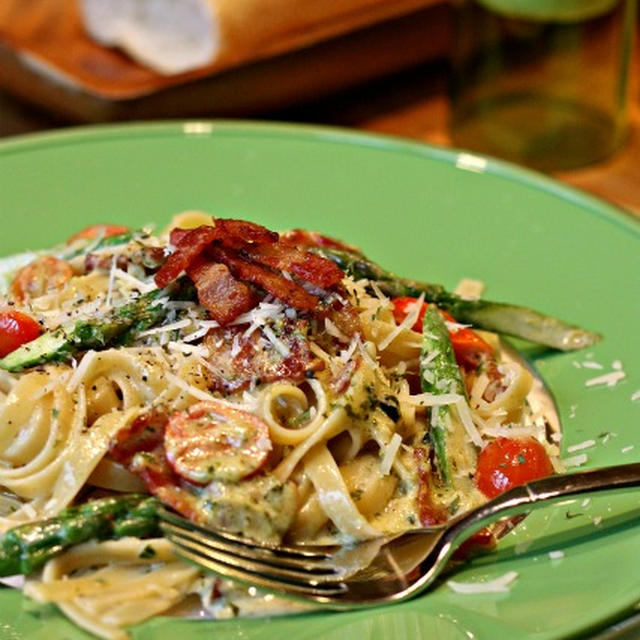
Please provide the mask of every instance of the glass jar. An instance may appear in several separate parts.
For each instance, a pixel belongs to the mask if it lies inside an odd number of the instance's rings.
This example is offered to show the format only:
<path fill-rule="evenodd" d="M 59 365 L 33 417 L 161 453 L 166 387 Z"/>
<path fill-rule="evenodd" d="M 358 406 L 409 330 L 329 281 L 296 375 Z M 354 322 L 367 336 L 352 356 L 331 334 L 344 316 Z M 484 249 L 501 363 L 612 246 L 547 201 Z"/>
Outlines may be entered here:
<path fill-rule="evenodd" d="M 451 111 L 451 135 L 456 146 L 500 157 L 546 171 L 571 169 L 604 159 L 621 146 L 627 134 L 629 70 L 635 25 L 636 0 L 458 0 L 455 4 L 455 24 L 452 56 Z"/>

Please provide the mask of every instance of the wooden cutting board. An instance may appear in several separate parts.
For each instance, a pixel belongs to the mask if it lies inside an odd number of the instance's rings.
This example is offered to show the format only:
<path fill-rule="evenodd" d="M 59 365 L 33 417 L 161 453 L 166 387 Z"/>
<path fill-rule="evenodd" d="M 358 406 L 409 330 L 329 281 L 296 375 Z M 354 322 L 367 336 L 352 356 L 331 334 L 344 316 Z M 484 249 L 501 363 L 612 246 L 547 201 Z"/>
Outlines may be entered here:
<path fill-rule="evenodd" d="M 204 115 L 234 115 L 260 112 L 266 108 L 277 108 L 345 87 L 381 74 L 392 72 L 443 54 L 447 44 L 446 10 L 439 0 L 411 0 L 412 4 L 429 5 L 406 15 L 358 28 L 351 21 L 348 33 L 325 34 L 323 40 L 309 42 L 293 50 L 248 60 L 228 66 L 213 65 L 175 76 L 164 76 L 142 66 L 116 50 L 100 46 L 86 36 L 75 0 L 3 0 L 0 4 L 0 83 L 22 98 L 73 119 L 90 121 L 140 117 Z"/>

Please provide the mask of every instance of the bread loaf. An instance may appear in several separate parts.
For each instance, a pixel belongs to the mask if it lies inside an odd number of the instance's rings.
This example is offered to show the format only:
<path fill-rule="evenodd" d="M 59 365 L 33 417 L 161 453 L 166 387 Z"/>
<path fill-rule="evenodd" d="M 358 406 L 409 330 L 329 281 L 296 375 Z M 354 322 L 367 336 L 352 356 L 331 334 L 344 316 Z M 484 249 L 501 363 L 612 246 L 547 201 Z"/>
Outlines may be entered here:
<path fill-rule="evenodd" d="M 118 47 L 138 62 L 166 75 L 181 73 L 202 67 L 225 68 L 290 50 L 394 16 L 403 14 L 430 3 L 429 0 L 80 0 L 85 28 L 92 38 L 106 46 Z"/>

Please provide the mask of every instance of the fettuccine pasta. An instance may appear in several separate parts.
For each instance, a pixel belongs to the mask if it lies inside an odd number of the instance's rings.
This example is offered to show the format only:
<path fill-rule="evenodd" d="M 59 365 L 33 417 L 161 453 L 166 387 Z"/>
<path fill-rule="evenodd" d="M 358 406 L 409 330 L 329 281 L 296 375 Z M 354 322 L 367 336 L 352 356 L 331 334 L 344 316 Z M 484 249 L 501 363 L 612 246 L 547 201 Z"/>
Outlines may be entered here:
<path fill-rule="evenodd" d="M 16 261 L 4 272 L 0 324 L 0 527 L 4 532 L 66 515 L 97 498 L 149 494 L 196 523 L 267 542 L 295 544 L 348 544 L 437 523 L 484 502 L 492 491 L 481 478 L 484 452 L 508 440 L 515 443 L 531 478 L 551 472 L 558 446 L 547 440 L 547 423 L 527 406 L 532 375 L 519 364 L 502 362 L 496 338 L 461 325 L 419 296 L 391 296 L 375 281 L 341 271 L 327 256 L 326 247 L 360 258 L 355 248 L 307 231 L 276 234 L 257 225 L 188 212 L 175 217 L 166 232 L 157 236 L 104 225 L 86 230 L 61 247 Z M 25 593 L 39 602 L 53 602 L 78 625 L 103 638 L 126 639 L 126 627 L 167 611 L 196 594 L 211 612 L 229 611 L 220 603 L 238 590 L 182 562 L 163 538 L 108 535 L 102 530 L 90 539 L 65 545 L 29 577 Z M 2 317 L 16 320 L 3 338 Z M 252 612 L 247 597 L 241 609 Z"/>

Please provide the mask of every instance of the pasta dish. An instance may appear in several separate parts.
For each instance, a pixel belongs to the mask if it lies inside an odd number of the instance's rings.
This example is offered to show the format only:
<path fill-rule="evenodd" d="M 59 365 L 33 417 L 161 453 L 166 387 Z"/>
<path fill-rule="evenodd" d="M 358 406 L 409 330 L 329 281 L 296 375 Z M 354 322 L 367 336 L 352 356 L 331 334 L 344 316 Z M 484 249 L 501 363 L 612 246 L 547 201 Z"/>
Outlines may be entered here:
<path fill-rule="evenodd" d="M 596 339 L 595 335 L 525 308 L 485 301 L 467 288 L 451 294 L 441 287 L 397 277 L 370 261 L 355 247 L 310 231 L 273 232 L 255 223 L 189 212 L 177 215 L 163 234 L 106 225 L 91 226 L 51 250 L 20 254 L 0 260 L 0 532 L 0 575 L 25 574 L 25 594 L 38 602 L 53 602 L 74 622 L 101 638 L 127 639 L 126 627 L 195 599 L 213 616 L 260 613 L 259 606 L 242 590 L 179 559 L 160 532 L 156 510 L 160 503 L 199 524 L 262 541 L 293 544 L 348 544 L 441 522 L 517 484 L 558 471 L 558 443 L 550 437 L 547 423 L 526 402 L 533 378 L 525 367 L 502 360 L 495 330 L 563 349 L 579 348 Z"/>

